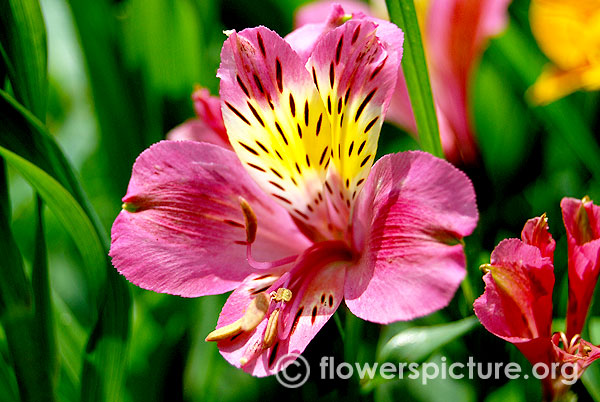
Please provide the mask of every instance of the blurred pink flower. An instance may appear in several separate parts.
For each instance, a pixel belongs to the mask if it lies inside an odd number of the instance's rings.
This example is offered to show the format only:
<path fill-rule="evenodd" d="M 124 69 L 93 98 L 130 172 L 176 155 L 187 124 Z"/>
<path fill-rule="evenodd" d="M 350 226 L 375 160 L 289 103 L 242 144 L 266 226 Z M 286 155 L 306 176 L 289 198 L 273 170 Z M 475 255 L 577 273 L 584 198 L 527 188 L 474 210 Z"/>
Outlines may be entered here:
<path fill-rule="evenodd" d="M 447 159 L 456 164 L 474 164 L 478 157 L 478 147 L 474 131 L 469 100 L 470 86 L 474 71 L 490 37 L 499 33 L 507 23 L 507 7 L 511 0 L 431 0 L 427 2 L 416 2 L 428 64 L 443 149 Z M 296 23 L 302 33 L 298 34 L 294 32 L 286 38 L 295 48 L 296 38 L 302 37 L 306 48 L 306 31 L 325 32 L 333 27 L 330 22 L 334 14 L 344 13 L 334 1 L 322 1 L 307 5 L 300 9 L 296 16 Z M 417 130 L 404 76 L 400 68 L 399 75 L 386 119 L 415 134 Z M 357 19 L 380 20 L 367 16 L 369 12 L 364 3 L 347 0 L 342 2 L 343 10 Z M 327 23 L 323 24 L 328 6 L 332 10 Z M 388 17 L 376 11 L 380 18 Z"/>
<path fill-rule="evenodd" d="M 499 337 L 514 344 L 532 364 L 543 363 L 549 368 L 556 362 L 560 367 L 570 363 L 572 370 L 556 370 L 563 374 L 568 373 L 572 378 L 548 376 L 542 380 L 545 400 L 558 400 L 591 363 L 600 357 L 600 348 L 582 339 L 579 334 L 582 328 L 589 305 L 588 295 L 592 294 L 597 281 L 597 273 L 586 260 L 572 258 L 578 251 L 571 253 L 573 230 L 568 227 L 576 223 L 577 208 L 585 209 L 582 202 L 571 198 L 564 198 L 562 202 L 563 215 L 569 238 L 569 310 L 567 314 L 567 333 L 552 333 L 552 293 L 555 281 L 553 259 L 555 242 L 548 230 L 546 215 L 528 220 L 522 232 L 521 239 L 507 239 L 500 242 L 491 255 L 491 263 L 483 266 L 484 272 L 485 292 L 474 303 L 475 313 L 487 330 Z M 572 300 L 584 297 L 588 303 L 575 310 L 571 308 Z M 584 254 L 589 257 L 593 252 L 598 263 L 598 246 L 589 246 Z M 586 282 L 571 280 L 576 274 L 590 279 Z M 587 207 L 591 210 L 592 206 L 590 201 Z"/>
<path fill-rule="evenodd" d="M 172 130 L 167 134 L 167 139 L 172 140 L 185 140 L 206 142 L 231 149 L 222 117 L 220 98 L 210 95 L 208 90 L 204 88 L 198 88 L 192 93 L 192 98 L 197 118 L 189 120 L 181 124 Z"/>
<path fill-rule="evenodd" d="M 407 320 L 433 312 L 447 305 L 465 275 L 465 258 L 460 240 L 474 229 L 478 217 L 473 189 L 468 177 L 448 163 L 423 152 L 386 155 L 373 165 L 380 128 L 396 81 L 401 55 L 402 32 L 388 23 L 383 27 L 366 20 L 349 20 L 319 38 L 306 61 L 277 34 L 263 27 L 229 32 L 222 49 L 219 73 L 221 106 L 228 137 L 234 151 L 202 142 L 161 141 L 138 156 L 121 212 L 113 224 L 111 251 L 114 265 L 128 280 L 145 289 L 191 297 L 232 291 L 220 315 L 217 327 L 206 339 L 218 342 L 220 353 L 232 364 L 256 376 L 270 375 L 282 368 L 277 362 L 287 353 L 301 353 L 343 300 L 356 316 L 378 323 Z M 386 41 L 391 32 L 395 42 Z"/>

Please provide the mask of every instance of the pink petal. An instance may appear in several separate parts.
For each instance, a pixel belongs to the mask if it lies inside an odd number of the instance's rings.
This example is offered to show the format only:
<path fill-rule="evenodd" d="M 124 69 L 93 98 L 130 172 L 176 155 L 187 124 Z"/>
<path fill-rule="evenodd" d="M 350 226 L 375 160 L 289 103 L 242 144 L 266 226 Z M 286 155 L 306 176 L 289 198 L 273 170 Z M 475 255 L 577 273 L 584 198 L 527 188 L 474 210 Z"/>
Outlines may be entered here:
<path fill-rule="evenodd" d="M 552 318 L 552 293 L 554 282 L 553 267 L 549 258 L 544 258 L 538 248 L 524 243 L 517 239 L 508 239 L 501 242 L 493 251 L 489 271 L 484 277 L 486 285 L 485 292 L 474 304 L 476 314 L 488 331 L 510 342 L 515 343 L 542 337 L 549 337 Z"/>
<path fill-rule="evenodd" d="M 282 285 L 283 277 L 274 283 L 265 292 L 275 291 L 280 286 L 289 286 L 293 293 L 292 300 L 285 305 L 281 313 L 278 335 L 280 339 L 266 349 L 263 343 L 267 321 L 267 317 L 253 332 L 243 333 L 231 339 L 220 341 L 218 345 L 221 353 L 228 362 L 237 367 L 241 366 L 240 360 L 244 358 L 249 361 L 241 367 L 248 373 L 260 377 L 273 374 L 286 366 L 278 366 L 278 360 L 289 353 L 300 354 L 337 309 L 343 297 L 345 270 L 343 266 L 330 263 L 336 259 L 336 253 L 345 251 L 333 249 L 326 243 L 316 245 L 301 256 L 294 268 L 295 272 L 289 278 L 290 285 Z M 217 328 L 231 323 L 239 319 L 254 296 L 256 289 L 261 289 L 259 283 L 270 278 L 252 276 L 231 294 L 224 307 L 218 321 Z M 312 270 L 312 274 L 306 275 L 306 272 Z"/>
<path fill-rule="evenodd" d="M 332 161 L 328 174 L 328 184 L 333 188 L 327 193 L 335 211 L 340 211 L 341 222 L 334 222 L 340 225 L 346 222 L 356 196 L 361 190 L 370 170 L 376 152 L 379 133 L 396 80 L 402 51 L 401 46 L 388 46 L 387 42 L 380 40 L 378 24 L 365 19 L 349 21 L 322 36 L 316 45 L 307 65 L 327 109 L 327 113 L 332 129 Z M 402 41 L 403 35 L 400 29 L 387 27 L 381 33 L 388 37 L 392 35 L 392 30 L 398 38 L 398 44 Z"/>
<path fill-rule="evenodd" d="M 209 92 L 206 88 L 198 88 L 193 92 L 192 97 L 194 104 L 194 108 L 199 119 L 204 122 L 217 133 L 222 136 L 224 140 L 227 140 L 227 135 L 222 116 L 221 109 L 221 102 L 219 97 L 211 96 Z"/>
<path fill-rule="evenodd" d="M 527 221 L 522 231 L 521 237 L 524 243 L 532 245 L 539 249 L 543 257 L 548 257 L 552 262 L 556 243 L 550 234 L 546 216 L 544 214 L 543 216 L 530 219 Z"/>
<path fill-rule="evenodd" d="M 194 141 L 205 142 L 220 146 L 226 149 L 232 149 L 226 137 L 224 138 L 218 133 L 200 119 L 191 119 L 176 127 L 167 134 L 167 139 L 175 141 Z"/>
<path fill-rule="evenodd" d="M 572 338 L 575 334 L 580 334 L 583 328 L 600 272 L 600 207 L 594 205 L 589 199 L 579 200 L 571 198 L 564 198 L 561 202 L 563 217 L 567 233 L 569 260 L 569 298 L 567 316 L 567 337 Z"/>
<path fill-rule="evenodd" d="M 252 251 L 257 259 L 270 260 L 299 253 L 311 244 L 298 230 L 288 214 L 259 189 L 245 172 L 234 153 L 213 145 L 204 143 L 164 141 L 154 145 L 140 155 L 136 161 L 127 193 L 123 199 L 126 208 L 119 214 L 112 228 L 111 257 L 116 268 L 129 280 L 142 288 L 189 297 L 221 293 L 232 289 L 252 272 L 246 258 L 244 218 L 237 197 L 243 196 L 253 208 L 258 220 L 258 235 Z"/>
<path fill-rule="evenodd" d="M 353 221 L 355 249 L 362 250 L 362 256 L 358 264 L 348 270 L 345 289 L 346 304 L 355 315 L 367 320 L 380 323 L 387 323 L 398 320 L 407 320 L 430 313 L 447 305 L 465 275 L 465 259 L 460 240 L 472 232 L 476 225 L 478 217 L 473 187 L 466 176 L 447 162 L 422 152 L 408 152 L 383 157 L 376 163 L 358 200 Z"/>
<path fill-rule="evenodd" d="M 330 127 L 327 123 L 324 106 L 309 74 L 299 57 L 284 40 L 274 32 L 261 27 L 231 33 L 223 46 L 218 75 L 221 79 L 220 93 L 223 103 L 223 115 L 231 143 L 247 171 L 265 192 L 273 195 L 275 200 L 303 223 L 323 222 L 326 211 L 326 203 L 312 204 L 322 190 L 329 154 L 323 151 L 331 146 Z"/>

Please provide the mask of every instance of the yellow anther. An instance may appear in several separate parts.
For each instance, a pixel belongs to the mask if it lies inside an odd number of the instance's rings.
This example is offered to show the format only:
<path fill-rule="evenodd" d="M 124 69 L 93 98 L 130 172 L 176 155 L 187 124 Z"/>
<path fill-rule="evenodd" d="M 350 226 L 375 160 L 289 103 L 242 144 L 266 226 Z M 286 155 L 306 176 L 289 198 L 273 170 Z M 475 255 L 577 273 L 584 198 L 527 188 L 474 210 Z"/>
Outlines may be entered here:
<path fill-rule="evenodd" d="M 241 319 L 227 325 L 219 328 L 215 330 L 208 334 L 204 341 L 218 341 L 222 340 L 227 339 L 242 332 L 241 325 Z"/>
<path fill-rule="evenodd" d="M 482 264 L 479 268 L 483 273 L 487 273 L 490 272 L 492 265 L 490 264 Z"/>
<path fill-rule="evenodd" d="M 277 338 L 278 325 L 278 321 L 280 312 L 280 309 L 275 309 L 269 317 L 263 343 L 264 348 L 269 348 L 274 342 Z"/>
<path fill-rule="evenodd" d="M 257 327 L 264 318 L 268 310 L 269 306 L 269 298 L 264 292 L 258 294 L 252 301 L 241 319 L 241 328 L 244 332 L 252 330 Z"/>
<path fill-rule="evenodd" d="M 241 318 L 232 323 L 212 331 L 205 339 L 207 341 L 217 341 L 224 340 L 243 332 L 251 331 L 257 327 L 264 318 L 268 310 L 270 299 L 265 293 L 259 293 L 252 301 Z"/>
<path fill-rule="evenodd" d="M 122 209 L 129 212 L 136 212 L 138 209 L 139 208 L 135 205 L 131 203 L 126 202 L 122 204 Z"/>
<path fill-rule="evenodd" d="M 275 292 L 271 292 L 270 296 L 274 301 L 279 302 L 283 301 L 284 302 L 288 302 L 291 300 L 292 296 L 292 291 L 286 288 L 280 288 Z"/>
<path fill-rule="evenodd" d="M 240 196 L 239 201 L 244 215 L 246 231 L 246 239 L 249 245 L 255 241 L 257 229 L 257 220 L 256 216 L 248 202 L 244 198 Z"/>

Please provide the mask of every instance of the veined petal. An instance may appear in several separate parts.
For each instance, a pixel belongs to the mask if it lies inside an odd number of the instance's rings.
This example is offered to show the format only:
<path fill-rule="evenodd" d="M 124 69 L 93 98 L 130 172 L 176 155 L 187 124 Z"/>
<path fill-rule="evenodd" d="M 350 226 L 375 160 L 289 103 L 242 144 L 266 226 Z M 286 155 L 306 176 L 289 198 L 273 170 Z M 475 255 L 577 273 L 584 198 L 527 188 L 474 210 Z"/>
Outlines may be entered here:
<path fill-rule="evenodd" d="M 230 141 L 244 166 L 261 188 L 271 195 L 296 218 L 305 223 L 312 221 L 309 217 L 315 215 L 322 218 L 314 221 L 324 222 L 327 211 L 321 192 L 329 160 L 329 152 L 331 141 L 330 128 L 324 106 L 308 72 L 299 57 L 284 40 L 275 33 L 263 27 L 259 27 L 231 33 L 224 44 L 221 55 L 221 64 L 218 75 L 221 79 L 220 92 L 223 104 L 222 110 Z"/>
<path fill-rule="evenodd" d="M 300 233 L 288 214 L 260 190 L 246 173 L 233 152 L 207 143 L 163 141 L 151 147 L 140 155 L 136 161 L 127 193 L 123 199 L 124 207 L 112 226 L 112 241 L 110 253 L 116 268 L 129 280 L 142 288 L 189 297 L 221 293 L 232 289 L 247 277 L 252 271 L 246 259 L 244 216 L 239 203 L 239 196 L 244 197 L 254 210 L 258 220 L 258 234 L 252 250 L 257 258 L 271 260 L 299 253 L 311 243 Z"/>
<path fill-rule="evenodd" d="M 398 320 L 407 320 L 430 313 L 447 305 L 465 275 L 465 258 L 460 240 L 475 228 L 478 217 L 473 188 L 467 176 L 448 163 L 424 152 L 408 152 L 383 157 L 376 163 L 358 200 L 353 219 L 354 248 L 363 251 L 360 261 L 353 267 L 347 269 L 345 292 L 346 303 L 354 314 L 366 320 L 381 323 L 387 323 Z"/>
<path fill-rule="evenodd" d="M 561 202 L 563 217 L 567 233 L 569 262 L 569 298 L 567 316 L 567 337 L 571 338 L 582 331 L 600 273 L 600 207 L 596 206 L 587 197 L 582 200 L 571 198 L 564 198 Z"/>
<path fill-rule="evenodd" d="M 475 313 L 482 323 L 490 332 L 510 342 L 521 342 L 551 335 L 552 309 L 552 294 L 554 283 L 553 267 L 549 258 L 542 257 L 540 250 L 517 239 L 508 239 L 499 243 L 492 253 L 491 264 L 486 268 L 490 271 L 483 277 L 487 287 L 484 294 L 474 302 Z"/>
<path fill-rule="evenodd" d="M 330 154 L 333 160 L 329 170 L 326 185 L 331 203 L 341 219 L 338 224 L 342 225 L 347 221 L 351 208 L 367 177 L 374 160 L 380 130 L 396 81 L 402 51 L 400 46 L 389 46 L 378 38 L 378 26 L 373 21 L 363 20 L 349 20 L 341 26 L 323 35 L 315 46 L 307 65 L 327 111 L 326 116 L 331 128 L 331 144 Z M 402 31 L 396 27 L 394 31 L 396 38 L 396 44 L 401 43 L 403 35 Z M 384 33 L 387 38 L 393 34 L 388 24 Z"/>
<path fill-rule="evenodd" d="M 273 282 L 274 275 L 270 274 L 250 277 L 229 297 L 220 315 L 217 328 L 233 323 L 242 316 L 245 308 L 260 290 L 266 292 L 276 291 L 280 287 L 289 287 L 293 295 L 290 301 L 282 305 L 273 301 L 269 314 L 274 314 L 275 308 L 280 309 L 275 340 L 269 345 L 264 345 L 269 316 L 252 332 L 242 333 L 230 339 L 222 340 L 218 344 L 221 353 L 231 364 L 259 377 L 273 374 L 286 366 L 278 366 L 279 359 L 289 353 L 302 353 L 308 344 L 336 310 L 343 297 L 345 273 L 344 259 L 348 257 L 346 248 L 338 246 L 336 242 L 326 242 L 317 244 L 300 256 L 291 273 L 282 276 Z"/>

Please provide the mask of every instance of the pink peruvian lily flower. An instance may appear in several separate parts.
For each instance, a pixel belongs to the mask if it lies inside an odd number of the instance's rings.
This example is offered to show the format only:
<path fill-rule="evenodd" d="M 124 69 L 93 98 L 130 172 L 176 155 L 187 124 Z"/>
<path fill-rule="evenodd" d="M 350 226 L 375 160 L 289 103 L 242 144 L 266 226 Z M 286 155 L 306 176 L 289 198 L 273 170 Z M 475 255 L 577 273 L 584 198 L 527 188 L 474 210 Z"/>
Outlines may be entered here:
<path fill-rule="evenodd" d="M 277 362 L 288 353 L 301 353 L 343 301 L 356 316 L 380 324 L 426 315 L 447 305 L 465 275 L 465 259 L 460 240 L 474 230 L 478 217 L 473 188 L 468 178 L 451 164 L 420 151 L 385 156 L 373 165 L 380 128 L 394 87 L 401 56 L 402 31 L 395 27 L 393 43 L 386 40 L 386 31 L 371 21 L 351 19 L 321 37 L 305 61 L 278 34 L 263 27 L 229 32 L 222 49 L 220 67 L 222 114 L 232 150 L 200 142 L 163 141 L 147 149 L 136 161 L 123 209 L 113 224 L 111 254 L 115 267 L 131 282 L 146 289 L 190 297 L 233 291 L 224 305 L 215 330 L 206 339 L 215 342 L 226 361 L 256 376 L 267 376 L 285 367 Z"/>
<path fill-rule="evenodd" d="M 580 200 L 569 198 L 564 198 L 561 203 L 563 218 L 567 233 L 569 265 L 569 295 L 567 319 L 567 334 L 569 338 L 581 333 L 591 302 L 600 271 L 600 207 L 596 206 L 587 196 Z"/>
<path fill-rule="evenodd" d="M 474 164 L 478 157 L 478 148 L 473 127 L 469 94 L 473 73 L 490 37 L 496 35 L 503 30 L 507 22 L 507 10 L 510 0 L 432 0 L 428 2 L 417 2 L 417 9 L 421 26 L 440 131 L 441 140 L 445 155 L 452 163 Z M 377 18 L 368 17 L 369 12 L 364 3 L 348 0 L 341 2 L 342 6 L 333 1 L 322 1 L 309 4 L 300 9 L 296 16 L 296 23 L 300 28 L 285 38 L 296 48 L 306 49 L 310 47 L 308 43 L 317 39 L 320 33 L 333 29 L 337 16 L 345 10 L 356 18 L 361 18 L 379 22 Z M 416 124 L 404 76 L 400 68 L 397 83 L 386 119 L 413 133 L 417 133 Z M 381 15 L 381 7 L 374 7 L 370 14 L 386 19 L 387 15 Z M 327 7 L 331 7 L 331 12 L 325 23 L 325 17 Z"/>
<path fill-rule="evenodd" d="M 191 119 L 176 127 L 167 134 L 167 139 L 172 140 L 185 140 L 206 142 L 231 149 L 224 124 L 221 111 L 221 103 L 219 98 L 211 95 L 207 89 L 198 87 L 192 94 L 192 98 L 197 118 Z"/>
<path fill-rule="evenodd" d="M 557 372 L 562 374 L 556 378 L 549 376 L 542 380 L 545 401 L 558 400 L 581 375 L 590 364 L 600 357 L 600 348 L 582 339 L 578 333 L 572 336 L 561 332 L 552 334 L 552 293 L 555 282 L 553 260 L 555 242 L 548 230 L 547 219 L 545 215 L 528 220 L 522 232 L 521 239 L 508 239 L 501 241 L 491 254 L 491 263 L 481 267 L 484 271 L 485 292 L 474 303 L 475 313 L 486 329 L 495 335 L 515 345 L 533 365 L 543 363 L 550 370 L 553 364 L 558 364 Z M 566 198 L 562 201 L 564 215 L 565 205 L 577 200 Z M 574 266 L 569 259 L 569 278 Z M 574 287 L 570 286 L 569 298 L 570 304 Z M 570 365 L 569 370 L 561 369 L 566 363 Z M 587 285 L 593 291 L 596 282 Z M 567 323 L 571 318 L 571 311 L 567 315 Z M 565 218 L 567 229 L 569 224 Z M 567 377 L 561 376 L 568 372 Z"/>

